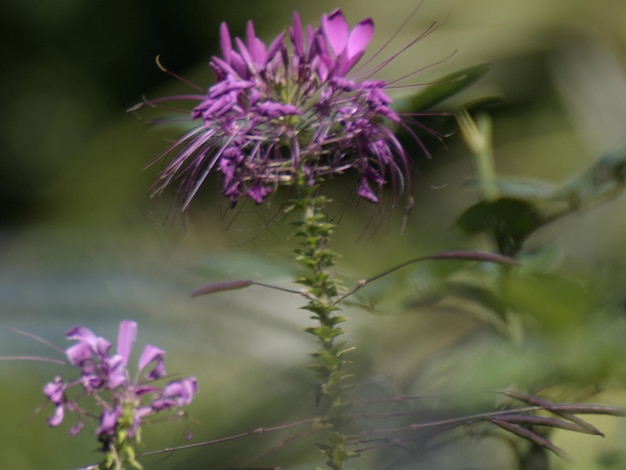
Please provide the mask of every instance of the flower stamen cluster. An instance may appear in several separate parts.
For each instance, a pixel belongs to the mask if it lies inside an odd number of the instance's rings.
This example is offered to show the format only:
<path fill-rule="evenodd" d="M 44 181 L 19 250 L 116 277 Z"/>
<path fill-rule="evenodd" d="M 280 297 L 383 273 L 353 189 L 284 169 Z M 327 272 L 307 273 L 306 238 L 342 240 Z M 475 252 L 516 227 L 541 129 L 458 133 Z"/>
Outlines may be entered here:
<path fill-rule="evenodd" d="M 401 193 L 410 182 L 407 155 L 389 127 L 401 120 L 390 107 L 391 99 L 386 93 L 387 81 L 360 79 L 349 74 L 363 56 L 374 32 L 372 19 L 364 19 L 351 29 L 341 11 L 337 10 L 328 15 L 322 15 L 320 27 L 303 26 L 297 13 L 293 17 L 293 24 L 267 46 L 256 35 L 252 22 L 248 23 L 245 41 L 239 38 L 232 39 L 226 22 L 221 25 L 221 57 L 212 57 L 210 64 L 216 75 L 216 83 L 209 88 L 206 95 L 176 96 L 154 101 L 188 99 L 200 101 L 191 114 L 191 119 L 203 121 L 201 125 L 189 131 L 158 158 L 170 157 L 153 188 L 156 196 L 177 180 L 184 211 L 209 174 L 217 172 L 223 175 L 223 193 L 234 207 L 244 195 L 260 205 L 279 185 L 293 186 L 301 179 L 312 187 L 326 178 L 352 170 L 357 173 L 357 194 L 367 201 L 378 203 L 384 183 L 391 183 L 394 190 Z"/>

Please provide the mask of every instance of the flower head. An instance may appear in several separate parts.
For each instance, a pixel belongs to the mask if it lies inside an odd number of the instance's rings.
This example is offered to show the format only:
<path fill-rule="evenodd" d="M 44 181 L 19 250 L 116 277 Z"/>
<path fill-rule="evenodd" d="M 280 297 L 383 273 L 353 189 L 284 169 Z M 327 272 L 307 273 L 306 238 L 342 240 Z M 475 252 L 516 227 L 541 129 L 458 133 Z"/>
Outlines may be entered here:
<path fill-rule="evenodd" d="M 390 105 L 391 99 L 386 92 L 388 82 L 359 77 L 354 70 L 375 33 L 372 19 L 362 20 L 351 29 L 340 9 L 322 17 L 319 27 L 302 26 L 298 13 L 294 13 L 292 26 L 267 45 L 257 37 L 252 22 L 247 25 L 245 39 L 232 38 L 226 22 L 220 26 L 221 56 L 212 58 L 210 63 L 217 80 L 204 94 L 169 97 L 160 100 L 191 99 L 199 102 L 191 113 L 191 118 L 201 123 L 185 134 L 158 158 L 170 157 L 153 188 L 158 195 L 167 187 L 178 181 L 178 194 L 184 211 L 209 174 L 221 173 L 223 177 L 223 193 L 234 207 L 243 196 L 259 204 L 280 185 L 306 184 L 312 186 L 331 176 L 350 171 L 356 172 L 358 196 L 371 202 L 378 203 L 383 185 L 389 182 L 398 193 L 410 185 L 407 156 L 389 126 L 401 121 Z"/>
<path fill-rule="evenodd" d="M 80 369 L 81 374 L 79 380 L 65 381 L 59 376 L 44 386 L 43 393 L 55 407 L 55 414 L 47 420 L 50 426 L 58 426 L 63 420 L 67 411 L 79 413 L 79 418 L 88 413 L 78 404 L 78 400 L 69 396 L 68 391 L 77 385 L 83 390 L 78 396 L 90 396 L 101 409 L 99 417 L 99 426 L 96 432 L 99 438 L 114 436 L 121 431 L 132 437 L 136 434 L 141 424 L 141 420 L 147 416 L 168 409 L 178 408 L 190 403 L 197 390 L 196 378 L 191 377 L 169 383 L 162 388 L 151 383 L 165 377 L 164 357 L 165 351 L 152 345 L 145 345 L 138 361 L 138 370 L 133 378 L 128 369 L 129 360 L 137 334 L 137 323 L 132 321 L 122 321 L 119 328 L 116 354 L 111 353 L 111 343 L 105 339 L 97 336 L 90 330 L 81 326 L 74 327 L 66 333 L 67 339 L 77 342 L 65 350 L 69 364 Z M 74 436 L 82 429 L 82 420 L 70 430 Z"/>

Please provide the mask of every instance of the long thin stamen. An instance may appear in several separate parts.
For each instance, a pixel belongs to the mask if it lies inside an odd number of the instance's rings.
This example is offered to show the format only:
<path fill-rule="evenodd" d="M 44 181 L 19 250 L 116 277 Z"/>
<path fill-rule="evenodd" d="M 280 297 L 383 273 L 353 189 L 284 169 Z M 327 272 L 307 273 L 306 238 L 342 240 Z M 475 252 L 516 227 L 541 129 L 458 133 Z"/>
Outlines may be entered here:
<path fill-rule="evenodd" d="M 184 78 L 176 74 L 163 66 L 160 60 L 160 55 L 157 55 L 155 59 L 156 64 L 159 69 L 169 75 L 178 80 L 199 91 L 204 91 L 203 88 Z"/>
<path fill-rule="evenodd" d="M 411 12 L 401 23 L 393 34 L 384 42 L 382 46 L 377 49 L 372 56 L 367 59 L 361 66 L 361 68 L 368 65 L 372 61 L 386 49 L 414 17 L 424 4 L 425 0 L 421 0 L 418 4 Z"/>
<path fill-rule="evenodd" d="M 63 349 L 62 349 L 46 340 L 36 335 L 14 328 L 10 328 L 10 331 L 21 335 L 34 340 L 49 347 L 54 350 L 62 354 L 64 353 Z"/>

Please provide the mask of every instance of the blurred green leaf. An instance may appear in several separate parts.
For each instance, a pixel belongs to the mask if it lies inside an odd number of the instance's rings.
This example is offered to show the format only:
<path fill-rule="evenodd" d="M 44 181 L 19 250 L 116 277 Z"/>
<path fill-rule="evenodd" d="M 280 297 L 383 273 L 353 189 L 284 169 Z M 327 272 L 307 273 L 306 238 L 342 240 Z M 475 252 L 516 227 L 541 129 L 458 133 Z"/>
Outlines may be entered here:
<path fill-rule="evenodd" d="M 626 149 L 604 155 L 578 176 L 559 187 L 543 181 L 500 176 L 494 181 L 502 197 L 490 205 L 484 200 L 471 207 L 458 218 L 456 225 L 467 233 L 475 233 L 496 230 L 499 225 L 504 225 L 500 229 L 515 235 L 521 235 L 525 228 L 530 231 L 517 241 L 523 242 L 524 238 L 541 226 L 578 210 L 587 209 L 616 197 L 623 189 L 626 182 Z M 522 217 L 515 224 L 511 224 L 511 213 L 506 214 L 508 210 L 517 211 L 515 217 Z M 473 180 L 469 183 L 470 187 L 477 188 L 477 181 Z M 534 223 L 535 227 L 525 226 L 529 223 Z M 499 216 L 504 216 L 503 220 L 497 221 Z"/>
<path fill-rule="evenodd" d="M 493 201 L 481 201 L 471 206 L 460 215 L 455 222 L 455 226 L 469 234 L 476 234 L 485 232 L 494 234 L 501 253 L 508 255 L 515 255 L 521 248 L 524 241 L 530 234 L 544 223 L 544 219 L 534 203 L 523 199 L 508 197 L 501 197 Z"/>
<path fill-rule="evenodd" d="M 505 176 L 498 176 L 494 181 L 501 195 L 514 198 L 532 200 L 543 200 L 553 198 L 558 191 L 558 187 L 552 184 L 539 180 Z M 479 189 L 477 179 L 471 179 L 464 186 L 477 190 Z"/>
<path fill-rule="evenodd" d="M 591 309 L 592 299 L 584 285 L 555 275 L 540 274 L 528 275 L 517 275 L 513 274 L 505 285 L 504 292 L 504 298 L 507 304 L 515 311 L 529 314 L 540 322 L 545 331 L 564 331 L 580 325 Z"/>
<path fill-rule="evenodd" d="M 622 191 L 626 182 L 626 148 L 610 153 L 604 155 L 580 175 L 565 185 L 561 191 L 562 196 L 570 199 L 574 208 L 584 207 L 588 207 L 597 203 L 603 202 L 612 198 Z"/>
<path fill-rule="evenodd" d="M 399 103 L 402 112 L 419 112 L 430 108 L 456 94 L 469 86 L 481 78 L 490 70 L 490 64 L 481 64 L 481 65 L 470 67 L 446 76 L 438 80 L 418 93 Z"/>
<path fill-rule="evenodd" d="M 439 285 L 409 303 L 410 310 L 436 307 L 444 302 L 448 305 L 455 305 L 463 312 L 485 321 L 498 329 L 506 322 L 506 307 L 499 295 L 486 285 L 468 280 L 450 280 Z"/>
<path fill-rule="evenodd" d="M 560 262 L 562 255 L 562 251 L 561 246 L 554 244 L 549 244 L 536 249 L 530 250 L 526 250 L 520 255 L 518 259 L 521 265 L 519 269 L 518 268 L 519 273 L 542 273 L 547 272 L 555 267 Z"/>

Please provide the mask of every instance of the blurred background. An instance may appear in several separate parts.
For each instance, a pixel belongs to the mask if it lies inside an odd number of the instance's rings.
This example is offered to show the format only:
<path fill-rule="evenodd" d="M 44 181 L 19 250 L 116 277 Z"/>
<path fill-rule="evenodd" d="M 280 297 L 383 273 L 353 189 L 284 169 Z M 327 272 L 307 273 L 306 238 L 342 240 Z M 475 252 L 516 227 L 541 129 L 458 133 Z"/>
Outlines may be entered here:
<path fill-rule="evenodd" d="M 272 210 L 245 205 L 229 211 L 215 180 L 201 193 L 186 223 L 172 219 L 168 197 L 152 202 L 147 191 L 158 169 L 144 167 L 167 146 L 172 135 L 150 126 L 145 115 L 125 111 L 143 100 L 182 92 L 186 88 L 154 65 L 157 54 L 168 69 L 205 88 L 213 82 L 208 60 L 219 52 L 218 25 L 226 20 L 233 34 L 243 35 L 246 20 L 253 19 L 259 37 L 269 41 L 289 23 L 296 8 L 306 22 L 318 23 L 321 14 L 340 6 L 352 24 L 369 15 L 376 21 L 374 51 L 397 33 L 380 57 L 390 56 L 437 21 L 442 25 L 383 69 L 380 78 L 393 79 L 438 62 L 406 82 L 420 85 L 465 67 L 490 62 L 492 71 L 472 87 L 443 105 L 442 110 L 489 95 L 502 100 L 492 111 L 497 172 L 559 185 L 586 169 L 603 154 L 626 148 L 626 1 L 426 0 L 399 32 L 398 28 L 416 7 L 416 1 L 324 1 L 258 0 L 151 2 L 23 1 L 7 0 L 0 23 L 5 39 L 1 44 L 0 113 L 0 356 L 57 354 L 9 329 L 26 330 L 65 348 L 64 332 L 78 324 L 114 340 L 120 319 L 139 321 L 138 348 L 149 342 L 167 350 L 168 372 L 198 377 L 201 392 L 190 408 L 191 421 L 160 424 L 145 431 L 146 450 L 183 444 L 189 430 L 201 441 L 313 415 L 313 377 L 303 366 L 315 344 L 301 329 L 309 322 L 300 298 L 257 288 L 191 299 L 192 290 L 219 279 L 250 278 L 287 285 L 292 276 L 286 228 L 271 224 Z M 368 292 L 378 302 L 376 310 L 350 309 L 350 335 L 368 387 L 387 389 L 388 394 L 484 393 L 536 378 L 559 377 L 572 387 L 559 390 L 565 401 L 577 399 L 625 404 L 622 336 L 626 295 L 626 198 L 619 194 L 592 210 L 575 213 L 537 232 L 529 241 L 531 247 L 559 246 L 551 260 L 560 280 L 534 284 L 523 292 L 546 317 L 547 328 L 532 348 L 515 351 L 493 337 L 482 315 L 455 304 L 421 309 L 418 295 L 452 267 L 415 267 L 377 285 Z M 337 202 L 336 216 L 340 222 L 334 248 L 343 255 L 339 270 L 346 279 L 355 281 L 417 256 L 448 249 L 485 248 L 485 240 L 465 237 L 451 227 L 462 209 L 477 199 L 464 184 L 473 174 L 472 160 L 456 134 L 442 141 L 427 140 L 432 159 L 418 153 L 413 158 L 423 177 L 416 180 L 415 205 L 404 233 L 400 233 L 401 210 L 385 218 L 349 197 L 354 183 L 338 179 L 330 189 Z M 90 428 L 72 439 L 65 428 L 49 430 L 44 421 L 53 411 L 44 405 L 41 387 L 64 369 L 40 363 L 0 362 L 0 394 L 3 418 L 0 427 L 0 469 L 72 469 L 98 460 Z M 371 457 L 371 468 L 518 468 L 509 447 L 483 439 L 478 446 L 469 439 L 452 452 L 445 445 L 425 456 L 394 454 L 399 466 Z M 291 436 L 285 432 L 148 459 L 145 468 L 221 468 L 239 466 Z M 626 466 L 623 422 L 608 418 L 600 424 L 608 438 L 557 434 L 555 438 L 575 458 L 570 462 L 552 459 L 553 468 L 616 469 Z M 310 442 L 291 443 L 251 464 L 313 469 L 318 457 Z M 573 328 L 570 312 L 585 305 Z"/>

